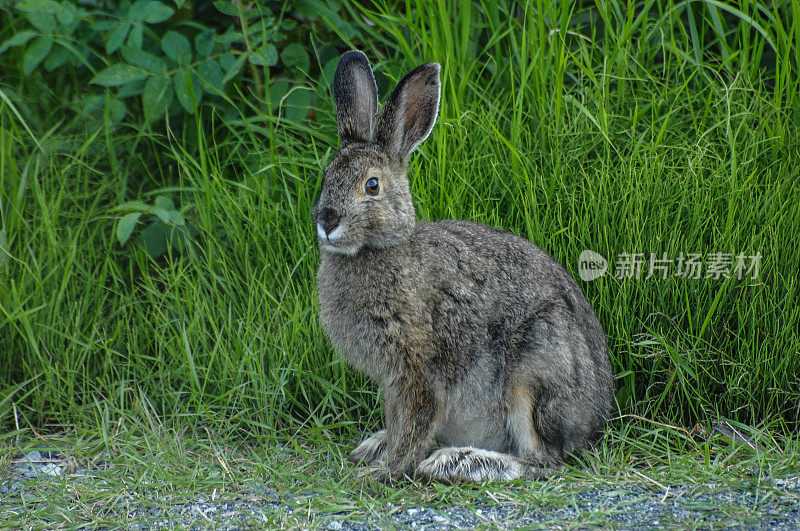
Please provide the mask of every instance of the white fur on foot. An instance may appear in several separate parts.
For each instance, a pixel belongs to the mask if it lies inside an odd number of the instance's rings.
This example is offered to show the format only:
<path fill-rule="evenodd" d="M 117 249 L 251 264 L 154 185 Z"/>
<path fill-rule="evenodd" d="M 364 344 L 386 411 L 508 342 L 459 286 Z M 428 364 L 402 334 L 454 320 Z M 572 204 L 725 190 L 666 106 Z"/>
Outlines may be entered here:
<path fill-rule="evenodd" d="M 381 464 L 385 465 L 387 441 L 386 440 L 386 430 L 380 430 L 365 440 L 355 449 L 349 455 L 349 459 L 357 463 L 362 463 L 368 465 L 376 465 Z"/>
<path fill-rule="evenodd" d="M 522 462 L 513 456 L 492 451 L 470 447 L 450 447 L 437 450 L 419 464 L 417 472 L 432 479 L 441 481 L 452 482 L 467 481 L 471 482 L 504 481 L 516 479 L 525 475 L 527 466 Z"/>

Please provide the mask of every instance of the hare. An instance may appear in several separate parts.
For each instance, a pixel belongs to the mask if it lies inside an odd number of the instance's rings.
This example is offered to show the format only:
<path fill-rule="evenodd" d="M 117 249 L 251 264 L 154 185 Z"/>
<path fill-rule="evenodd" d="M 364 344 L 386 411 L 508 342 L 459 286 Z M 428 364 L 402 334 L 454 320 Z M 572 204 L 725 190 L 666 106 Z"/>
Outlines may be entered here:
<path fill-rule="evenodd" d="M 439 63 L 421 64 L 400 80 L 378 114 L 377 89 L 370 64 L 362 51 L 349 51 L 340 58 L 333 83 L 340 149 L 325 169 L 319 196 L 312 210 L 321 254 L 317 282 L 321 321 L 331 341 L 344 358 L 379 384 L 384 397 L 385 429 L 370 436 L 349 457 L 383 479 L 406 475 L 447 482 L 474 482 L 545 476 L 560 468 L 566 453 L 588 445 L 600 435 L 610 415 L 613 399 L 613 381 L 604 331 L 583 293 L 568 272 L 540 248 L 513 233 L 466 221 L 417 222 L 406 173 L 410 155 L 430 133 L 437 117 L 440 97 Z"/>

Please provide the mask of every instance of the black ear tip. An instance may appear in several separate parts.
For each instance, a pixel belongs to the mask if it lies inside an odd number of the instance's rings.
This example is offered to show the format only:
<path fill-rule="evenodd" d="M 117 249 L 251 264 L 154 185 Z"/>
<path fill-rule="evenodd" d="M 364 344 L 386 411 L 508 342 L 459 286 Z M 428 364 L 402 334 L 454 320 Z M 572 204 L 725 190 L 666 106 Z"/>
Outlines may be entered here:
<path fill-rule="evenodd" d="M 430 75 L 436 79 L 436 83 L 440 83 L 440 74 L 441 68 L 440 64 L 436 62 L 433 62 L 426 65 L 430 71 Z"/>
<path fill-rule="evenodd" d="M 431 62 L 429 63 L 422 64 L 412 70 L 407 76 L 409 78 L 416 76 L 423 76 L 429 84 L 436 84 L 440 83 L 440 77 L 441 65 L 436 62 Z"/>
<path fill-rule="evenodd" d="M 339 69 L 343 68 L 347 66 L 359 64 L 369 69 L 371 68 L 367 57 L 364 53 L 358 50 L 354 50 L 344 53 L 341 57 L 338 66 Z"/>

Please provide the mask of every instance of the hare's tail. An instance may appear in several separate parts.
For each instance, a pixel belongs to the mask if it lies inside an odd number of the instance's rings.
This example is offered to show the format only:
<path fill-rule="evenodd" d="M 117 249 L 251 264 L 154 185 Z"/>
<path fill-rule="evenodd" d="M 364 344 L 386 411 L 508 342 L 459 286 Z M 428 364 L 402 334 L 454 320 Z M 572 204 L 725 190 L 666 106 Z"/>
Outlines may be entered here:
<path fill-rule="evenodd" d="M 524 477 L 533 478 L 544 478 L 552 476 L 559 468 L 546 468 L 538 467 L 515 456 L 498 452 L 470 447 L 446 447 L 437 450 L 419 464 L 416 471 L 420 475 L 438 481 L 453 483 L 466 482 L 505 481 Z"/>

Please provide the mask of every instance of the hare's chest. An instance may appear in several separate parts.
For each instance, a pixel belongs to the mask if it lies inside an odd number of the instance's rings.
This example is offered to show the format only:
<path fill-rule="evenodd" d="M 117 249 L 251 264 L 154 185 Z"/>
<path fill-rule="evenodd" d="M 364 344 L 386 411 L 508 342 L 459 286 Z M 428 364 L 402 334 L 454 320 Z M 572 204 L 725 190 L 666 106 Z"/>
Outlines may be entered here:
<path fill-rule="evenodd" d="M 358 360 L 364 357 L 375 348 L 375 335 L 371 321 L 369 309 L 357 300 L 353 300 L 348 292 L 320 282 L 318 287 L 321 323 L 336 349 L 350 361 L 358 365 Z"/>
<path fill-rule="evenodd" d="M 322 263 L 317 282 L 321 323 L 337 351 L 352 365 L 380 381 L 385 374 L 392 359 L 396 359 L 392 350 L 408 343 L 420 329 L 419 324 L 421 312 L 416 307 L 414 297 L 410 297 L 395 285 L 392 290 L 379 282 L 364 281 L 364 276 L 353 280 L 350 275 L 331 276 Z"/>

